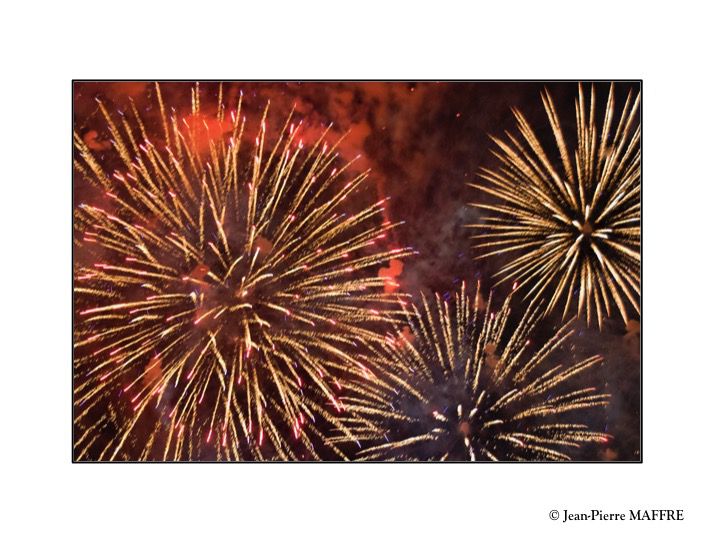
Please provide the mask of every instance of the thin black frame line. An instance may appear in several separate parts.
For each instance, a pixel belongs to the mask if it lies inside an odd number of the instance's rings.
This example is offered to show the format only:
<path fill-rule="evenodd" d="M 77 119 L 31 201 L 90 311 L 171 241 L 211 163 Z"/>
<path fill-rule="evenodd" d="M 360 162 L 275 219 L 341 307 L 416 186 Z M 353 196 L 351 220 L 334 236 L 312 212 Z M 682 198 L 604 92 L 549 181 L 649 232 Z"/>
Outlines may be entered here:
<path fill-rule="evenodd" d="M 72 83 L 105 82 L 163 82 L 186 83 L 220 82 L 261 83 L 332 83 L 336 82 L 369 83 L 379 82 L 384 83 L 424 82 L 429 83 L 549 83 L 565 83 L 569 82 L 576 83 L 590 83 L 594 82 L 601 83 L 638 83 L 642 85 L 643 79 L 610 79 L 588 78 L 564 79 L 226 79 L 216 78 L 194 79 L 121 79 L 93 79 L 72 79 Z"/>

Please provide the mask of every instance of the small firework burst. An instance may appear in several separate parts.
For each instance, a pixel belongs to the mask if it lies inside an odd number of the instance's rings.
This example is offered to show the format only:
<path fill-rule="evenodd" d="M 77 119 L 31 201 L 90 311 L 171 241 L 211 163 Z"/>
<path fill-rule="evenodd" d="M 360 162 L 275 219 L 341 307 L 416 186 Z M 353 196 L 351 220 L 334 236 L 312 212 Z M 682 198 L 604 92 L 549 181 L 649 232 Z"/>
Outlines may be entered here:
<path fill-rule="evenodd" d="M 584 317 L 589 325 L 594 317 L 601 328 L 604 314 L 610 316 L 615 305 L 625 321 L 629 320 L 628 308 L 640 313 L 640 127 L 637 120 L 640 98 L 629 93 L 618 119 L 611 85 L 601 128 L 596 123 L 596 100 L 594 86 L 590 93 L 589 110 L 581 84 L 576 104 L 576 147 L 568 144 L 550 94 L 546 91 L 542 97 L 554 138 L 555 149 L 549 151 L 549 143 L 540 139 L 520 111 L 513 110 L 522 138 L 507 134 L 507 141 L 492 137 L 499 149 L 494 153 L 502 164 L 497 170 L 482 169 L 479 175 L 486 183 L 473 186 L 498 200 L 490 204 L 472 204 L 489 212 L 483 223 L 472 225 L 480 230 L 476 247 L 483 250 L 478 258 L 507 254 L 514 256 L 498 271 L 499 281 L 516 281 L 526 292 L 526 298 L 538 299 L 546 293 L 550 298 L 547 307 L 548 313 L 562 303 L 564 318 L 576 302 L 578 316 Z"/>
<path fill-rule="evenodd" d="M 368 173 L 351 176 L 324 135 L 304 148 L 300 125 L 288 119 L 275 140 L 266 133 L 266 108 L 257 137 L 245 148 L 242 97 L 235 110 L 226 111 L 220 95 L 215 117 L 200 114 L 199 87 L 193 89 L 191 115 L 168 114 L 157 86 L 163 143 L 151 140 L 150 128 L 133 105 L 131 118 L 123 115 L 119 122 L 100 104 L 113 143 L 100 157 L 76 134 L 76 168 L 91 186 L 75 213 L 75 459 L 113 460 L 258 459 L 319 459 L 318 445 L 339 458 L 346 456 L 324 436 L 323 427 L 338 426 L 344 370 L 355 362 L 354 347 L 383 338 L 379 330 L 395 305 L 376 269 L 409 253 L 407 249 L 382 249 L 380 239 L 396 225 L 382 220 L 383 200 L 350 215 L 343 210 L 345 198 L 356 196 Z"/>
<path fill-rule="evenodd" d="M 589 410 L 600 409 L 608 403 L 609 395 L 579 384 L 578 376 L 601 363 L 602 357 L 594 356 L 575 362 L 560 362 L 553 360 L 572 332 L 567 322 L 546 342 L 534 348 L 529 339 L 541 314 L 541 309 L 532 306 L 515 326 L 510 321 L 510 297 L 499 311 L 484 310 L 479 289 L 474 298 L 467 295 L 464 285 L 452 304 L 436 296 L 434 305 L 423 296 L 422 307 L 413 306 L 406 311 L 407 326 L 396 331 L 374 354 L 380 359 L 372 370 L 356 370 L 359 382 L 351 387 L 358 393 L 345 401 L 349 417 L 345 422 L 354 436 L 350 439 L 363 448 L 357 452 L 361 458 L 371 460 L 488 460 L 499 461 L 526 460 L 569 460 L 574 450 L 587 443 L 607 441 L 607 434 L 590 429 L 580 418 Z M 349 441 L 344 435 L 336 439 Z"/>

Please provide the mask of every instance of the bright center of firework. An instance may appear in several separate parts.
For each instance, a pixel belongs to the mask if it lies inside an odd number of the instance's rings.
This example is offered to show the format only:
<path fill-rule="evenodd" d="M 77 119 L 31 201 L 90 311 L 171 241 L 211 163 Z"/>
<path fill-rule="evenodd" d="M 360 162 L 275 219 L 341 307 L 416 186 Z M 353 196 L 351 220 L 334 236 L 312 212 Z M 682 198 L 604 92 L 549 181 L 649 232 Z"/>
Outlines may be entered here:
<path fill-rule="evenodd" d="M 215 332 L 222 330 L 216 337 L 231 343 L 243 342 L 246 349 L 246 354 L 250 354 L 250 349 L 259 345 L 265 331 L 279 328 L 291 313 L 287 306 L 270 301 L 270 297 L 274 297 L 276 301 L 289 300 L 281 291 L 275 290 L 269 282 L 274 274 L 270 272 L 259 274 L 250 268 L 241 268 L 242 264 L 238 264 L 233 272 L 220 283 L 214 281 L 207 276 L 191 282 L 192 296 L 195 300 L 195 312 L 194 325 L 202 332 L 210 331 Z"/>
<path fill-rule="evenodd" d="M 469 422 L 465 420 L 461 421 L 459 425 L 458 430 L 464 437 L 468 437 L 470 435 L 471 431 L 471 427 Z"/>
<path fill-rule="evenodd" d="M 581 228 L 581 232 L 585 235 L 587 236 L 592 234 L 593 230 L 593 228 L 591 224 L 587 221 L 585 221 L 582 226 Z"/>

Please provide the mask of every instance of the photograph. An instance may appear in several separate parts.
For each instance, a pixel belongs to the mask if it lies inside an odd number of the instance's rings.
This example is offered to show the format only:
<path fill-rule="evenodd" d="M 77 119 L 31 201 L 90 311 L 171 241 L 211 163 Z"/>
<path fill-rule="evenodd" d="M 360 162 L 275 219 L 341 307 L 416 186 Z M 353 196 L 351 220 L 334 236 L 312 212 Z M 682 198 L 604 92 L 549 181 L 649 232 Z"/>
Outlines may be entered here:
<path fill-rule="evenodd" d="M 423 81 L 204 81 L 73 80 L 73 461 L 81 462 L 396 461 L 530 461 L 641 462 L 641 80 Z"/>
<path fill-rule="evenodd" d="M 370 540 L 534 539 L 539 540 L 705 539 L 714 537 L 718 393 L 715 230 L 720 181 L 713 159 L 717 153 L 718 21 L 710 3 L 573 2 L 569 0 L 493 2 L 284 1 L 254 2 L 47 2 L 10 3 L 3 9 L 2 166 L 2 361 L 0 475 L 4 487 L 0 538 L 14 540 Z"/>

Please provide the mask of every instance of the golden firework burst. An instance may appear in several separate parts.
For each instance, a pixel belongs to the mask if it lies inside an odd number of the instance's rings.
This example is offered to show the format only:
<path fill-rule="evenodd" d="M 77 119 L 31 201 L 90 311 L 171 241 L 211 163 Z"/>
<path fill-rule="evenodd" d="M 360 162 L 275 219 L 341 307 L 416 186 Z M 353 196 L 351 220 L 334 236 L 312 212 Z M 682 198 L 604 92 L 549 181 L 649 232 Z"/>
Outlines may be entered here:
<path fill-rule="evenodd" d="M 629 319 L 628 308 L 640 313 L 640 130 L 638 119 L 640 96 L 629 93 L 618 118 L 611 84 L 601 128 L 596 123 L 596 93 L 593 85 L 588 106 L 581 84 L 576 104 L 576 145 L 572 146 L 566 141 L 560 118 L 548 90 L 543 93 L 542 99 L 552 131 L 554 148 L 540 139 L 520 111 L 513 109 L 521 138 L 506 133 L 507 140 L 491 137 L 498 147 L 494 154 L 502 164 L 495 170 L 483 168 L 479 175 L 486 183 L 471 185 L 496 199 L 491 203 L 473 203 L 488 213 L 483 222 L 472 226 L 481 230 L 476 247 L 483 250 L 478 258 L 509 254 L 513 256 L 498 272 L 499 282 L 516 281 L 526 292 L 526 298 L 538 299 L 544 294 L 548 294 L 547 312 L 564 303 L 563 317 L 567 316 L 573 303 L 577 303 L 577 315 L 585 317 L 588 325 L 594 316 L 601 328 L 604 313 L 610 317 L 614 304 L 627 324 Z"/>
<path fill-rule="evenodd" d="M 150 135 L 151 127 L 131 104 L 131 114 L 116 120 L 100 102 L 113 148 L 96 153 L 75 133 L 76 168 L 89 184 L 75 212 L 75 355 L 74 360 L 75 458 L 100 460 L 271 459 L 319 459 L 321 450 L 340 458 L 346 457 L 323 433 L 327 427 L 343 429 L 338 417 L 343 408 L 340 393 L 346 368 L 357 363 L 356 346 L 383 338 L 378 328 L 390 318 L 395 300 L 383 291 L 387 280 L 375 276 L 380 265 L 410 253 L 409 249 L 382 248 L 386 234 L 397 224 L 382 220 L 383 200 L 351 213 L 344 209 L 346 197 L 356 199 L 368 172 L 352 176 L 324 134 L 306 148 L 301 138 L 302 123 L 294 124 L 290 115 L 274 141 L 266 132 L 267 107 L 257 135 L 246 149 L 241 96 L 236 108 L 227 112 L 219 92 L 217 115 L 201 114 L 199 86 L 192 90 L 192 113 L 185 117 L 167 111 L 160 89 L 156 84 L 161 144 Z"/>
<path fill-rule="evenodd" d="M 423 296 L 421 307 L 413 305 L 406 310 L 406 326 L 395 331 L 374 353 L 376 360 L 371 369 L 354 369 L 358 382 L 349 388 L 356 394 L 347 396 L 345 402 L 349 416 L 345 422 L 353 436 L 338 435 L 337 442 L 354 442 L 360 446 L 359 457 L 370 460 L 485 460 L 500 461 L 523 460 L 569 460 L 574 450 L 587 443 L 606 442 L 609 435 L 589 428 L 583 417 L 606 405 L 610 396 L 594 387 L 582 385 L 577 378 L 603 362 L 599 355 L 575 361 L 567 354 L 559 362 L 557 358 L 572 333 L 568 322 L 546 341 L 534 347 L 529 339 L 543 310 L 531 306 L 517 324 L 511 323 L 510 298 L 506 300 L 498 312 L 491 311 L 492 299 L 486 309 L 478 288 L 474 297 L 466 294 L 465 284 L 450 304 L 436 295 L 434 303 Z"/>

